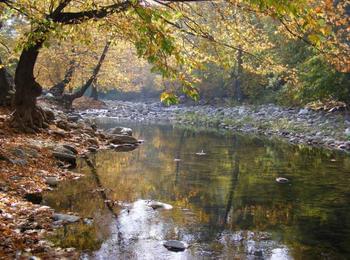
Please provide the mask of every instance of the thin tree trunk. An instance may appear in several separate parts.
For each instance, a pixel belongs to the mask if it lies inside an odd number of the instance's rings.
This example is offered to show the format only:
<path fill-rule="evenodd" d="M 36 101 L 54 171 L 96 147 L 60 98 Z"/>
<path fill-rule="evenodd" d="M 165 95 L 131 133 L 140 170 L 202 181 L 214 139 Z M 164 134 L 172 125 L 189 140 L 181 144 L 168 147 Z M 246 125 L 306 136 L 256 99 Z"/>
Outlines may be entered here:
<path fill-rule="evenodd" d="M 90 97 L 95 100 L 98 100 L 98 93 L 97 86 L 96 82 L 93 82 L 91 86 L 91 93 Z"/>
<path fill-rule="evenodd" d="M 11 90 L 13 90 L 13 80 L 12 76 L 8 73 L 2 62 L 1 58 L 0 57 L 0 106 L 6 106 L 10 105 L 11 101 Z"/>
<path fill-rule="evenodd" d="M 52 87 L 50 88 L 49 93 L 50 93 L 56 97 L 59 97 L 63 95 L 65 88 L 71 81 L 73 77 L 74 72 L 76 68 L 76 64 L 75 60 L 71 60 L 69 64 L 69 66 L 66 72 L 63 80 Z"/>
<path fill-rule="evenodd" d="M 234 80 L 233 81 L 233 94 L 235 99 L 239 102 L 242 100 L 241 82 L 242 72 L 243 71 L 242 64 L 243 64 L 242 57 L 242 51 L 240 47 L 239 50 L 237 52 L 237 61 L 235 69 L 232 76 L 233 76 Z"/>
<path fill-rule="evenodd" d="M 109 49 L 111 42 L 112 41 L 107 41 L 96 67 L 95 67 L 91 76 L 88 80 L 79 90 L 72 94 L 64 94 L 63 96 L 63 100 L 64 104 L 67 108 L 71 108 L 74 100 L 83 96 L 86 91 L 91 85 L 92 83 L 96 81 L 98 74 L 105 59 L 107 53 Z"/>

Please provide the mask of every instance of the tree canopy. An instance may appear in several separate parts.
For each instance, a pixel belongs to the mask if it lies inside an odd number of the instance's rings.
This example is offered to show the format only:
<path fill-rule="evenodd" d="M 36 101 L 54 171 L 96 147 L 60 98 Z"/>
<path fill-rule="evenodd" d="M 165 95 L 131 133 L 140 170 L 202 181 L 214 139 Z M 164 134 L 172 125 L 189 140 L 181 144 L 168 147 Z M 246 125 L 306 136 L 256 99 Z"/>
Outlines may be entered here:
<path fill-rule="evenodd" d="M 349 72 L 350 68 L 349 59 L 349 4 L 345 1 L 299 0 L 295 1 L 259 0 L 196 1 L 184 0 L 162 1 L 158 0 L 146 1 L 131 0 L 124 1 L 94 0 L 90 1 L 56 0 L 35 1 L 31 0 L 0 0 L 1 29 L 0 40 L 1 58 L 6 69 L 14 74 L 16 94 L 14 100 L 16 110 L 14 122 L 23 127 L 42 126 L 42 115 L 38 116 L 35 99 L 42 93 L 42 86 L 49 88 L 65 79 L 69 64 L 73 64 L 67 84 L 70 91 L 89 82 L 90 75 L 94 70 L 104 43 L 110 40 L 111 46 L 92 84 L 101 85 L 101 89 L 136 87 L 143 80 L 135 80 L 140 76 L 151 79 L 153 85 L 162 85 L 164 90 L 161 100 L 167 103 L 176 103 L 179 90 L 196 100 L 200 93 L 218 93 L 222 90 L 224 96 L 237 95 L 254 100 L 273 92 L 273 96 L 287 97 L 290 102 L 302 102 L 319 98 L 334 98 L 347 102 Z M 324 65 L 313 69 L 316 60 Z M 150 69 L 150 73 L 143 71 L 140 67 Z M 315 90 L 317 94 L 310 95 L 310 89 Z M 338 82 L 330 86 L 324 82 Z M 132 59 L 127 65 L 123 65 L 128 59 Z"/>

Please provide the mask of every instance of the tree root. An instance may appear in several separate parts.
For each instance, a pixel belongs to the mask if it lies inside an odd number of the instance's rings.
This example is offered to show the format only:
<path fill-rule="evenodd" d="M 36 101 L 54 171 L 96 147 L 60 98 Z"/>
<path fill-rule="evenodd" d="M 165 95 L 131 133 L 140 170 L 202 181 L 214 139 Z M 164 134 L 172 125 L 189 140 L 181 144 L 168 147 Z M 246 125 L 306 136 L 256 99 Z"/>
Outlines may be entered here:
<path fill-rule="evenodd" d="M 40 107 L 36 106 L 33 108 L 22 109 L 22 108 L 18 109 L 18 108 L 14 111 L 12 120 L 11 125 L 15 128 L 22 132 L 27 133 L 35 133 L 40 132 L 43 128 L 47 128 L 49 125 L 49 121 L 45 111 Z"/>

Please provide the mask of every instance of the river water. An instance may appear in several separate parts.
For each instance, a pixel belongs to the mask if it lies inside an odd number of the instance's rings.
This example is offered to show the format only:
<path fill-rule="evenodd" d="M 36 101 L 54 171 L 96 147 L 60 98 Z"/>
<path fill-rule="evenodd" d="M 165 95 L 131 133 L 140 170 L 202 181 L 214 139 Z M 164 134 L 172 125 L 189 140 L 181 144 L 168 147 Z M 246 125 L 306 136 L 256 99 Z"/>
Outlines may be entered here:
<path fill-rule="evenodd" d="M 60 229 L 50 238 L 60 246 L 80 248 L 85 259 L 350 259 L 350 157 L 333 151 L 292 145 L 276 140 L 205 130 L 180 128 L 168 125 L 133 125 L 134 136 L 145 141 L 139 148 L 130 152 L 101 151 L 89 157 L 95 168 L 91 168 L 82 159 L 77 170 L 85 175 L 82 179 L 61 184 L 55 191 L 46 194 L 45 202 L 59 212 L 74 212 L 85 218 L 94 218 L 93 224 L 79 223 Z M 190 246 L 183 252 L 170 252 L 162 244 L 168 239 L 182 240 Z M 149 206 L 150 199 L 173 205 L 172 209 L 154 209 Z M 286 177 L 291 181 L 285 184 L 277 183 L 276 177 Z M 203 155 L 195 154 L 203 151 Z"/>

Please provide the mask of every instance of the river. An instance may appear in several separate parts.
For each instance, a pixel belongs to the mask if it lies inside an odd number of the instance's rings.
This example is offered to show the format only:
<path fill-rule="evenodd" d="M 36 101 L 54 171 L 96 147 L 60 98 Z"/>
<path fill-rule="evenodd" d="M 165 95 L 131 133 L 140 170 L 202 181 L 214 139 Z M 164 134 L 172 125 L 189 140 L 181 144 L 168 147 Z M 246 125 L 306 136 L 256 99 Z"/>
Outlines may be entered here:
<path fill-rule="evenodd" d="M 86 175 L 81 179 L 61 184 L 57 190 L 45 194 L 45 203 L 60 212 L 75 212 L 85 218 L 93 218 L 93 224 L 81 223 L 67 226 L 59 230 L 50 239 L 62 247 L 73 247 L 83 250 L 83 258 L 88 259 L 333 259 L 350 259 L 350 159 L 348 155 L 334 151 L 306 146 L 291 145 L 285 142 L 257 137 L 224 132 L 176 127 L 169 125 L 158 125 L 126 124 L 133 128 L 134 136 L 145 141 L 137 150 L 129 152 L 117 152 L 110 150 L 103 150 L 89 156 L 95 170 L 88 166 L 84 160 L 79 161 L 78 171 Z M 190 247 L 182 252 L 168 251 L 162 244 L 169 239 L 182 240 Z M 149 206 L 150 199 L 173 205 L 172 209 L 154 209 Z M 277 177 L 286 177 L 290 181 L 284 184 L 276 182 Z M 107 128 L 117 124 L 103 125 Z"/>

